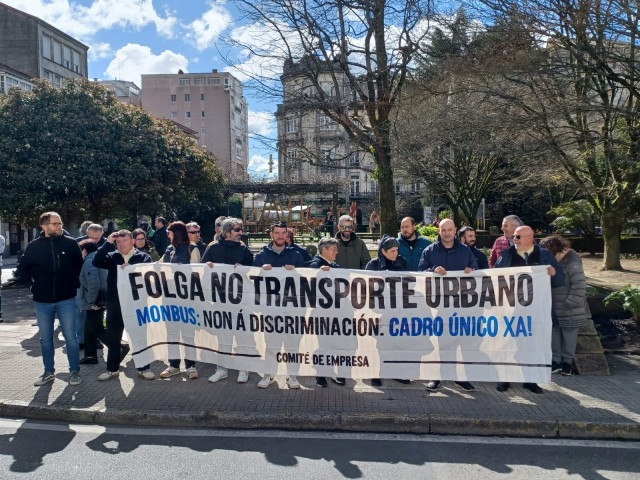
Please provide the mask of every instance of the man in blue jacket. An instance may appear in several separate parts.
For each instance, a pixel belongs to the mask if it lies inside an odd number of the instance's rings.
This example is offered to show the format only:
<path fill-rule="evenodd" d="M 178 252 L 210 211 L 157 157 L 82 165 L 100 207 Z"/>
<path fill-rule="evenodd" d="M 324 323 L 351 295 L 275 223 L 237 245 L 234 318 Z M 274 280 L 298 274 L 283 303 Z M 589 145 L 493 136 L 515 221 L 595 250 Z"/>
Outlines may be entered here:
<path fill-rule="evenodd" d="M 467 273 L 477 269 L 477 263 L 475 257 L 470 249 L 456 238 L 456 227 L 453 221 L 449 219 L 444 219 L 439 224 L 439 234 L 435 242 L 427 247 L 423 252 L 417 271 L 430 271 L 444 276 L 449 271 L 463 271 Z M 475 387 L 470 382 L 464 381 L 455 381 L 461 388 L 467 391 L 474 391 Z M 430 380 L 427 384 L 427 390 L 432 391 L 436 391 L 440 384 L 440 380 Z"/>
<path fill-rule="evenodd" d="M 270 237 L 272 241 L 257 254 L 254 261 L 254 266 L 261 267 L 265 270 L 270 270 L 274 267 L 283 267 L 288 270 L 292 270 L 297 267 L 304 267 L 304 261 L 300 253 L 286 243 L 287 231 L 287 226 L 286 222 L 274 222 L 271 226 Z M 276 381 L 273 374 L 265 373 L 263 377 L 257 384 L 257 388 L 266 388 Z M 299 389 L 300 385 L 295 375 L 288 375 L 287 382 L 290 389 Z"/>
<path fill-rule="evenodd" d="M 475 229 L 470 226 L 463 226 L 458 232 L 458 238 L 460 242 L 466 245 L 470 248 L 474 255 L 476 259 L 478 266 L 480 270 L 489 268 L 488 260 L 486 255 L 475 247 L 476 239 Z"/>
<path fill-rule="evenodd" d="M 533 230 L 528 226 L 524 225 L 516 228 L 513 237 L 513 245 L 506 249 L 502 250 L 494 268 L 503 268 L 527 266 L 540 265 L 548 265 L 547 271 L 551 279 L 551 287 L 556 288 L 564 285 L 565 280 L 562 268 L 552 254 L 542 247 L 534 243 L 534 235 Z M 535 383 L 523 383 L 523 388 L 537 394 L 542 394 L 544 390 Z M 507 391 L 510 387 L 510 382 L 501 382 L 496 387 L 498 391 L 503 392 Z"/>
<path fill-rule="evenodd" d="M 39 221 L 42 232 L 40 236 L 29 243 L 19 263 L 16 273 L 20 281 L 28 286 L 32 293 L 40 337 L 44 373 L 34 382 L 34 386 L 40 386 L 55 380 L 54 355 L 54 319 L 57 314 L 65 341 L 70 372 L 69 383 L 77 386 L 82 380 L 79 374 L 79 346 L 75 332 L 76 303 L 75 299 L 79 282 L 79 277 L 83 261 L 81 252 L 75 239 L 63 234 L 61 215 L 55 212 L 46 212 L 41 215 Z"/>
<path fill-rule="evenodd" d="M 426 238 L 421 236 L 416 229 L 415 220 L 411 217 L 406 217 L 401 221 L 400 232 L 397 239 L 399 244 L 399 255 L 403 257 L 407 263 L 407 271 L 417 271 L 422 252 L 432 243 Z"/>

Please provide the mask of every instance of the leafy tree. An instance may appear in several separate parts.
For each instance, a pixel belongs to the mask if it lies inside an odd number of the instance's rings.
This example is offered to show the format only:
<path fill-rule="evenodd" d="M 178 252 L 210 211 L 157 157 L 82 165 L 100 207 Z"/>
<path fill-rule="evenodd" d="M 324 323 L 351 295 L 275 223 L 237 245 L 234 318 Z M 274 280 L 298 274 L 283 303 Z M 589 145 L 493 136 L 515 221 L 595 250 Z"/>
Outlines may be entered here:
<path fill-rule="evenodd" d="M 590 203 L 585 200 L 577 200 L 577 201 L 565 203 L 553 208 L 549 213 L 557 216 L 551 224 L 555 230 L 562 232 L 568 230 L 579 230 L 585 240 L 585 244 L 592 255 L 595 255 L 595 248 L 596 228 L 599 224 L 599 217 Z"/>
<path fill-rule="evenodd" d="M 372 155 L 376 167 L 373 178 L 378 181 L 381 228 L 382 233 L 395 234 L 397 228 L 391 144 L 391 112 L 403 89 L 409 72 L 409 66 L 428 27 L 429 3 L 416 0 L 314 0 L 302 2 L 295 0 L 235 0 L 253 24 L 253 32 L 260 34 L 263 45 L 249 44 L 244 40 L 232 40 L 244 47 L 243 53 L 251 52 L 253 59 L 260 59 L 261 73 L 276 65 L 299 65 L 296 74 L 312 87 L 300 89 L 295 93 L 299 111 L 318 111 L 343 127 L 350 141 Z M 329 85 L 320 84 L 320 78 L 330 77 Z M 242 65 L 234 62 L 235 68 L 242 69 Z"/>
<path fill-rule="evenodd" d="M 4 217 L 23 222 L 34 222 L 43 210 L 59 210 L 66 221 L 79 221 L 88 217 L 94 219 L 128 215 L 135 224 L 138 213 L 178 210 L 186 206 L 207 210 L 219 205 L 222 179 L 213 159 L 168 121 L 156 119 L 139 108 L 119 104 L 112 92 L 95 83 L 69 81 L 59 90 L 44 82 L 36 82 L 34 89 L 29 92 L 13 89 L 0 102 L 0 212 Z"/>

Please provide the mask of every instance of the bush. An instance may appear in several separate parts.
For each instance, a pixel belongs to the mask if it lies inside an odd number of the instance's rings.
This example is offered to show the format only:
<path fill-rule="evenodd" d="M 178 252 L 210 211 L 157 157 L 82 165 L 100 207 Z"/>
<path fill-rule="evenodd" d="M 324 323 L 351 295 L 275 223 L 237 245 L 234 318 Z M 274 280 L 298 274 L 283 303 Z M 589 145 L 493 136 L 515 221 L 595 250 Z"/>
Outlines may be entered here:
<path fill-rule="evenodd" d="M 438 227 L 436 227 L 432 225 L 426 225 L 422 226 L 417 226 L 416 229 L 420 234 L 422 236 L 428 238 L 431 242 L 435 241 L 439 231 Z"/>
<path fill-rule="evenodd" d="M 617 301 L 622 303 L 622 307 L 627 311 L 631 313 L 634 320 L 640 319 L 640 290 L 637 288 L 627 284 L 623 289 L 613 292 L 604 298 L 604 305 L 607 306 L 612 301 Z"/>

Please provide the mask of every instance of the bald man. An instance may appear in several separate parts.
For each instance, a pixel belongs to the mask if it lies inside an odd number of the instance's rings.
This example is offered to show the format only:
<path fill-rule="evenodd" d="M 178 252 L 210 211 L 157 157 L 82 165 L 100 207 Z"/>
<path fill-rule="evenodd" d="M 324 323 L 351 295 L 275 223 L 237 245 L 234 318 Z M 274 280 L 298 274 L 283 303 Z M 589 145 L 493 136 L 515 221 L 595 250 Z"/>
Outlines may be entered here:
<path fill-rule="evenodd" d="M 564 274 L 561 267 L 553 255 L 548 251 L 542 247 L 534 243 L 534 235 L 533 230 L 528 226 L 524 225 L 515 229 L 512 239 L 514 245 L 502 251 L 494 267 L 495 268 L 501 268 L 543 265 L 548 265 L 547 271 L 551 279 L 551 286 L 554 288 L 564 285 Z M 543 390 L 535 383 L 523 383 L 523 388 L 537 394 L 543 393 Z M 510 387 L 510 382 L 502 382 L 497 385 L 497 390 L 501 392 L 507 391 Z"/>
<path fill-rule="evenodd" d="M 418 271 L 430 271 L 444 276 L 449 271 L 464 271 L 465 274 L 477 269 L 476 259 L 470 248 L 460 242 L 456 237 L 457 231 L 455 223 L 449 219 L 445 219 L 440 222 L 439 227 L 439 234 L 435 242 L 424 249 L 418 267 Z M 457 381 L 456 384 L 466 391 L 474 391 L 475 387 L 470 382 L 462 381 Z M 430 380 L 427 384 L 427 391 L 436 391 L 442 381 L 438 380 Z"/>

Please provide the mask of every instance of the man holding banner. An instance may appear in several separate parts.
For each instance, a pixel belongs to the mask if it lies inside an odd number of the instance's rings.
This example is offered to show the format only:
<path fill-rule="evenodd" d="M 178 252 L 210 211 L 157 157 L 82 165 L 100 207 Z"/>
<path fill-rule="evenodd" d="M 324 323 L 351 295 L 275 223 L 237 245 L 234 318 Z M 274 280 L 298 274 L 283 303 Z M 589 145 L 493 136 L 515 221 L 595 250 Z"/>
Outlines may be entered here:
<path fill-rule="evenodd" d="M 513 240 L 514 245 L 502 251 L 494 267 L 495 268 L 505 268 L 522 266 L 545 265 L 549 265 L 547 271 L 551 279 L 551 286 L 554 288 L 564 285 L 564 274 L 560 266 L 553 255 L 545 249 L 534 243 L 534 237 L 533 230 L 528 226 L 524 225 L 515 229 Z M 543 392 L 538 383 L 523 383 L 523 388 L 537 394 L 542 394 Z M 510 382 L 502 382 L 497 385 L 497 390 L 501 392 L 507 391 L 510 387 Z M 549 323 L 551 323 L 551 317 L 549 317 Z"/>

